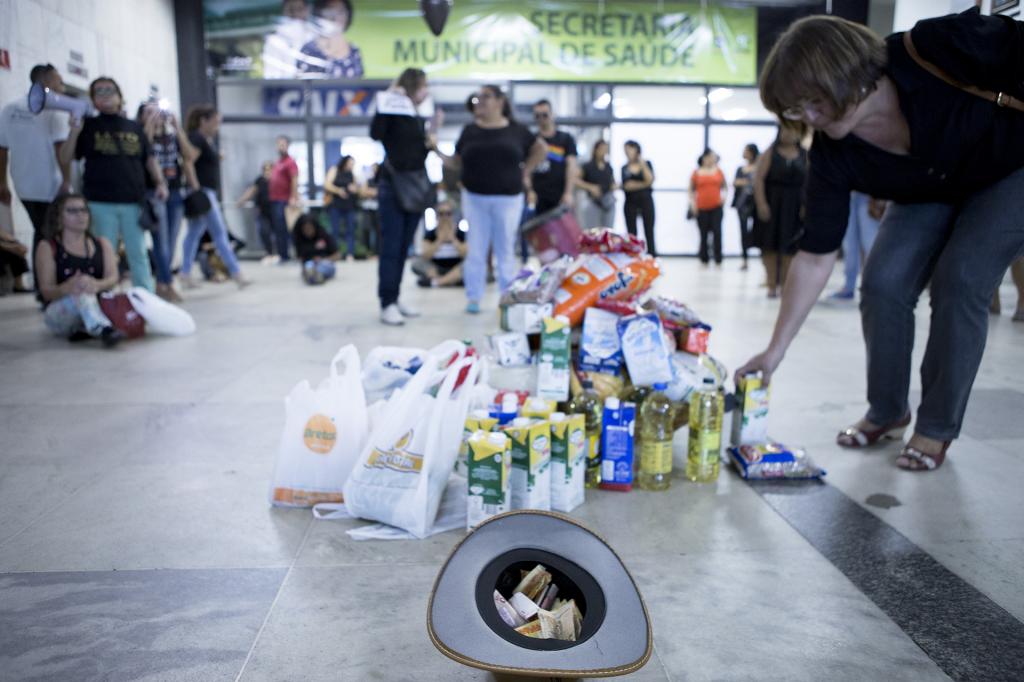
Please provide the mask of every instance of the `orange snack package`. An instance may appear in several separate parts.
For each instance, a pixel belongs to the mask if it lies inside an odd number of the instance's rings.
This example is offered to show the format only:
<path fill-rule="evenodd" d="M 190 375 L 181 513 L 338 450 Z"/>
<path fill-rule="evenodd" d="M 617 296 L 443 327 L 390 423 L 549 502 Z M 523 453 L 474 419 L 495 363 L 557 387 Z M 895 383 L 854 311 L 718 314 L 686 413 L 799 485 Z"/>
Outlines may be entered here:
<path fill-rule="evenodd" d="M 556 293 L 554 315 L 565 315 L 575 327 L 582 322 L 586 309 L 600 301 L 609 299 L 618 300 L 630 298 L 647 290 L 660 274 L 660 269 L 656 260 L 648 255 L 638 257 L 621 253 L 591 254 L 583 256 L 579 267 L 566 278 Z"/>

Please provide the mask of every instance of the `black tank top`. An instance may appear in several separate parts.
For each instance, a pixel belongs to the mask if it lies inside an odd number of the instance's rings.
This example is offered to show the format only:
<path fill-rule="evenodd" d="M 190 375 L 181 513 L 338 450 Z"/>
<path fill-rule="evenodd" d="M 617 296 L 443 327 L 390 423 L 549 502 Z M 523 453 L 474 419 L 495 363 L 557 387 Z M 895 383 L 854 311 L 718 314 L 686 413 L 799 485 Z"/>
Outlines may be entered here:
<path fill-rule="evenodd" d="M 66 251 L 62 243 L 57 239 L 50 240 L 54 251 L 57 285 L 61 284 L 74 276 L 78 272 L 90 275 L 95 278 L 102 279 L 104 272 L 104 261 L 102 248 L 95 238 L 89 235 L 88 239 L 92 246 L 92 257 L 84 257 L 73 255 Z"/>

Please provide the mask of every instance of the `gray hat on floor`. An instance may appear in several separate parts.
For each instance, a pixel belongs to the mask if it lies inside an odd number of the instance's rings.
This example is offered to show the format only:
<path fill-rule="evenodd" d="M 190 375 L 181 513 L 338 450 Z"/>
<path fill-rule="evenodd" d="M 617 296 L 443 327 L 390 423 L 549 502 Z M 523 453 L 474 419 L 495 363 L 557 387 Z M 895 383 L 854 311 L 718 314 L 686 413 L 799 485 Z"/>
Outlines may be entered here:
<path fill-rule="evenodd" d="M 652 631 L 646 607 L 633 579 L 616 553 L 603 539 L 573 519 L 554 512 L 516 511 L 496 516 L 481 525 L 456 546 L 437 577 L 428 606 L 427 630 L 434 645 L 444 654 L 459 663 L 497 673 L 570 678 L 615 676 L 635 672 L 648 662 L 652 651 Z M 583 615 L 580 638 L 576 642 L 533 638 L 519 634 L 502 620 L 494 604 L 494 591 L 518 583 L 522 570 L 528 570 L 541 563 L 552 575 L 561 597 L 575 599 Z"/>

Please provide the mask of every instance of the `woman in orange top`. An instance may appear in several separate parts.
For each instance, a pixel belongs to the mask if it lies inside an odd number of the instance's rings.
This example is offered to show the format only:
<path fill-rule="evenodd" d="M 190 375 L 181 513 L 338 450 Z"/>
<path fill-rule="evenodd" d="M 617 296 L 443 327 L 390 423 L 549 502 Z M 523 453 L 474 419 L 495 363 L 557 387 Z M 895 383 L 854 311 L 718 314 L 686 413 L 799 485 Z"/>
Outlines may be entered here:
<path fill-rule="evenodd" d="M 690 192 L 690 212 L 696 216 L 700 233 L 699 258 L 704 266 L 708 265 L 710 257 L 709 237 L 713 236 L 715 265 L 721 265 L 722 261 L 722 225 L 724 198 L 728 188 L 724 174 L 718 166 L 719 156 L 710 149 L 705 149 L 698 160 L 699 168 L 691 175 Z"/>

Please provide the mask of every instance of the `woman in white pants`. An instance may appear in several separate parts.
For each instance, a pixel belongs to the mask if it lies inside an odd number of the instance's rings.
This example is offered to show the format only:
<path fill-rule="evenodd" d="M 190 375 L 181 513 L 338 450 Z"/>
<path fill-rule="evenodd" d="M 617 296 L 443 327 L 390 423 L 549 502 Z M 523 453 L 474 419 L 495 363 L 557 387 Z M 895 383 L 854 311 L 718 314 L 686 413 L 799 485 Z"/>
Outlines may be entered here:
<path fill-rule="evenodd" d="M 502 290 L 509 285 L 517 270 L 514 247 L 524 204 L 524 190 L 529 190 L 530 175 L 547 154 L 547 145 L 524 126 L 514 122 L 510 101 L 497 85 L 486 85 L 469 101 L 476 121 L 464 128 L 456 145 L 454 157 L 441 156 L 447 165 L 461 169 L 464 189 L 462 193 L 462 210 L 469 224 L 468 237 L 468 253 L 464 266 L 464 281 L 468 300 L 465 312 L 476 314 L 480 312 L 480 302 L 485 291 L 489 253 L 493 249 L 499 286 Z"/>

